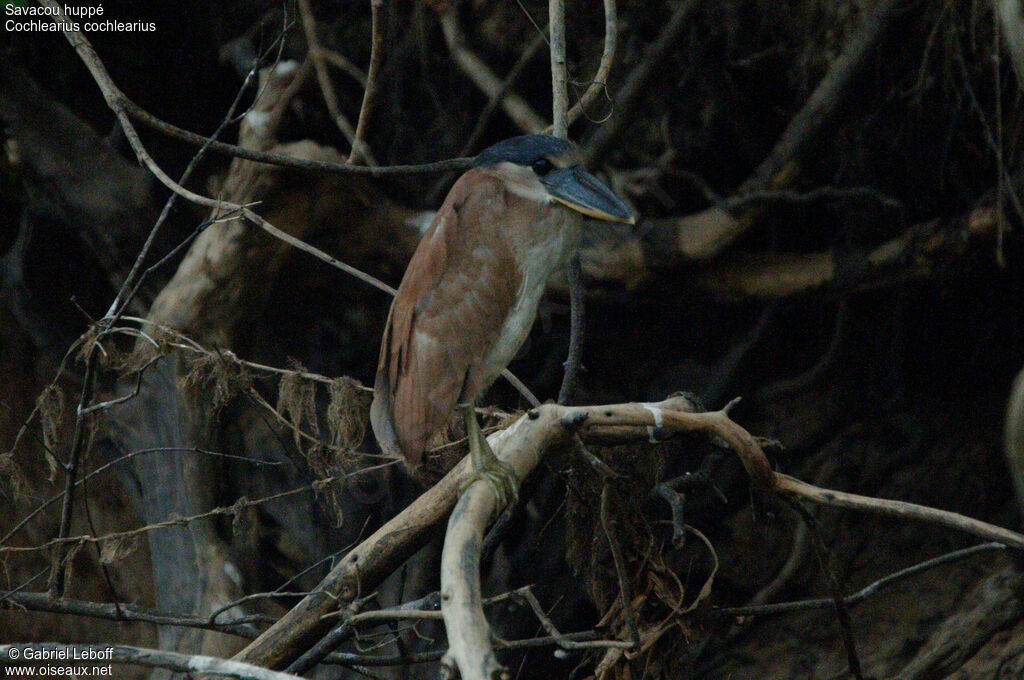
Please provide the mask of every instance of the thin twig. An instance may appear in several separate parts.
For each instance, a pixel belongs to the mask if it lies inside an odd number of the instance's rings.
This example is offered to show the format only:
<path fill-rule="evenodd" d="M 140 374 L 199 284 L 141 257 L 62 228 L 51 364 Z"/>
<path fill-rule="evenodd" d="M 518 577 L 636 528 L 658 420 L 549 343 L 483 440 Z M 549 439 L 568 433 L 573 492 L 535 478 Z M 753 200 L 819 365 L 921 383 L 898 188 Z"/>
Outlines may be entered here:
<path fill-rule="evenodd" d="M 287 672 L 298 674 L 303 674 L 326 659 L 337 648 L 354 634 L 355 630 L 350 621 L 343 621 L 334 628 L 286 668 Z"/>
<path fill-rule="evenodd" d="M 69 363 L 74 355 L 78 353 L 80 347 L 92 337 L 88 331 L 73 341 L 63 356 L 54 376 L 40 394 L 44 394 L 55 388 L 67 369 Z M 9 450 L 13 452 L 18 449 L 23 438 L 28 431 L 32 422 L 39 413 L 43 404 L 43 399 L 37 398 L 33 408 L 20 427 Z M 54 456 L 54 452 L 47 449 L 47 453 Z"/>
<path fill-rule="evenodd" d="M 549 0 L 550 59 L 552 78 L 552 134 L 557 137 L 565 139 L 568 133 L 568 122 L 566 117 L 568 105 L 566 53 L 565 18 L 565 7 L 564 0 Z"/>
<path fill-rule="evenodd" d="M 355 131 L 350 121 L 340 110 L 338 99 L 325 64 L 323 54 L 320 48 L 316 24 L 312 11 L 309 0 L 298 0 L 298 4 L 302 25 L 308 48 L 308 53 L 314 68 L 325 104 L 333 121 L 355 150 Z"/>
<path fill-rule="evenodd" d="M 733 196 L 719 203 L 724 209 L 732 211 L 757 203 L 770 202 L 779 202 L 795 204 L 806 204 L 826 200 L 837 200 L 852 199 L 873 201 L 886 208 L 894 210 L 902 210 L 904 206 L 901 201 L 879 190 L 869 186 L 842 187 L 822 186 L 806 192 L 799 192 L 781 189 L 769 190 L 757 190 Z"/>
<path fill-rule="evenodd" d="M 650 80 L 658 71 L 658 67 L 663 59 L 667 56 L 687 25 L 687 20 L 693 11 L 699 7 L 703 0 L 686 0 L 678 6 L 665 27 L 654 42 L 645 51 L 614 96 L 615 109 L 609 120 L 595 131 L 583 148 L 584 162 L 589 166 L 596 164 L 620 137 L 622 129 L 632 118 L 637 103 L 648 90 L 647 86 Z"/>
<path fill-rule="evenodd" d="M 136 456 L 154 453 L 177 452 L 189 452 L 220 457 L 225 459 L 243 461 L 250 464 L 260 466 L 277 466 L 282 463 L 267 461 L 260 461 L 244 457 L 191 447 L 156 447 L 134 451 L 118 457 L 88 473 L 75 482 L 77 486 L 97 475 L 119 464 Z M 51 505 L 64 497 L 66 493 L 62 491 L 49 498 L 35 508 L 24 517 L 0 539 L 0 545 L 4 544 L 21 530 L 32 519 Z"/>
<path fill-rule="evenodd" d="M 90 544 L 129 539 L 155 530 L 179 526 L 186 526 L 197 521 L 216 516 L 237 516 L 240 511 L 301 493 L 313 492 L 327 484 L 335 483 L 364 473 L 371 468 L 365 468 L 347 474 L 323 478 L 310 484 L 265 496 L 252 500 L 242 497 L 234 505 L 216 507 L 201 513 L 185 516 L 173 516 L 169 519 L 133 529 L 105 534 L 101 536 L 85 535 L 57 537 L 41 544 L 29 546 L 0 546 L 0 555 L 7 553 L 28 553 L 45 551 L 54 547 Z M 390 462 L 374 467 L 378 468 L 396 464 L 396 460 Z"/>
<path fill-rule="evenodd" d="M 158 233 L 179 197 L 177 193 L 173 192 L 165 202 L 160 214 L 150 231 L 132 267 L 117 293 L 105 316 L 110 319 L 109 325 L 116 325 L 118 317 L 127 309 L 127 305 L 132 301 L 149 273 L 166 260 L 166 256 L 161 261 L 144 271 L 140 271 L 156 239 Z M 178 180 L 178 184 L 184 186 L 210 147 L 228 125 L 249 86 L 256 76 L 255 70 L 250 70 L 238 91 L 234 100 L 211 136 L 192 157 Z"/>
<path fill-rule="evenodd" d="M 581 264 L 578 254 L 572 256 L 566 268 L 570 298 L 570 330 L 569 345 L 565 364 L 563 378 L 558 397 L 558 403 L 565 404 L 571 396 L 576 384 L 581 365 L 583 338 L 585 330 L 585 292 L 583 286 Z"/>
<path fill-rule="evenodd" d="M 1024 535 L 1013 531 L 953 512 L 902 501 L 875 498 L 831 489 L 821 488 L 780 473 L 774 473 L 777 492 L 798 496 L 818 504 L 923 521 L 952 528 L 982 538 L 998 542 L 1008 547 L 1024 550 Z"/>
<path fill-rule="evenodd" d="M 790 506 L 801 516 L 807 526 L 818 562 L 832 595 L 832 601 L 841 631 L 850 672 L 857 680 L 863 680 L 862 666 L 856 647 L 849 610 L 845 602 L 841 587 L 830 563 L 829 554 L 814 517 L 797 499 L 785 499 Z"/>
<path fill-rule="evenodd" d="M 68 555 L 71 545 L 64 542 L 69 533 L 71 525 L 78 469 L 87 437 L 86 429 L 88 419 L 84 410 L 90 405 L 95 386 L 97 357 L 99 344 L 94 342 L 89 348 L 85 362 L 85 372 L 76 414 L 73 436 L 68 460 L 64 465 L 65 480 L 64 499 L 53 561 L 53 570 L 49 582 L 49 591 L 52 598 L 60 598 L 64 593 L 67 570 Z"/>
<path fill-rule="evenodd" d="M 329 63 L 350 76 L 358 82 L 361 86 L 366 87 L 367 75 L 346 57 L 333 50 L 328 49 L 320 46 L 321 53 L 325 61 Z"/>
<path fill-rule="evenodd" d="M 600 508 L 600 518 L 602 529 L 612 555 L 620 590 L 619 596 L 626 623 L 631 645 L 635 647 L 639 644 L 639 634 L 636 616 L 633 606 L 633 593 L 632 582 L 629 575 L 621 547 L 618 541 L 610 514 L 610 483 L 606 482 L 602 488 Z"/>
<path fill-rule="evenodd" d="M 607 93 L 607 79 L 614 61 L 618 37 L 617 12 L 615 0 L 604 0 L 605 24 L 605 34 L 602 54 L 597 71 L 581 98 L 569 111 L 567 115 L 567 124 L 570 125 L 579 118 L 602 92 Z"/>
<path fill-rule="evenodd" d="M 1014 382 L 1008 400 L 1004 428 L 1004 451 L 1015 495 L 1018 513 L 1018 519 L 1024 521 L 1024 369 L 1017 376 Z"/>
<path fill-rule="evenodd" d="M 142 608 L 130 603 L 119 602 L 113 603 L 88 601 L 64 598 L 54 599 L 46 593 L 37 592 L 17 593 L 0 591 L 0 607 L 11 609 L 22 608 L 26 610 L 48 612 L 115 621 L 133 621 L 165 626 L 183 627 L 215 631 L 249 639 L 255 638 L 258 632 L 252 624 L 271 624 L 275 619 L 262 615 L 253 615 L 229 619 L 216 624 L 208 618 L 187 616 Z"/>
<path fill-rule="evenodd" d="M 944 554 L 890 574 L 869 584 L 855 593 L 846 596 L 843 601 L 848 606 L 856 605 L 888 586 L 901 580 L 928 570 L 984 552 L 1005 551 L 1008 547 L 1001 543 L 989 542 Z M 760 616 L 834 607 L 835 603 L 830 597 L 807 600 L 759 605 L 750 605 L 738 607 L 721 607 L 712 609 L 710 613 L 716 616 L 741 617 Z"/>
<path fill-rule="evenodd" d="M 369 119 L 375 104 L 378 87 L 377 81 L 383 54 L 384 41 L 383 0 L 371 0 L 371 51 L 362 101 L 351 152 L 348 158 L 347 164 L 354 164 L 364 157 L 369 163 L 371 158 L 366 141 Z"/>
<path fill-rule="evenodd" d="M 394 666 L 435 662 L 442 658 L 446 650 L 438 650 L 386 657 L 351 653 L 333 653 L 323 659 L 323 663 L 336 664 L 348 666 L 356 664 L 367 666 Z M 563 633 L 559 639 L 547 636 L 508 641 L 495 639 L 495 646 L 500 649 L 507 650 L 515 650 L 528 649 L 545 646 L 558 646 L 561 641 L 597 641 L 600 637 L 596 631 L 591 630 L 572 633 Z M 618 641 L 603 641 L 607 643 L 612 643 Z"/>
<path fill-rule="evenodd" d="M 377 178 L 417 174 L 440 173 L 465 169 L 469 167 L 473 159 L 469 157 L 461 157 L 421 164 L 382 166 L 362 166 L 323 161 L 298 159 L 287 155 L 254 149 L 212 140 L 206 137 L 170 124 L 158 118 L 144 109 L 117 90 L 119 105 L 134 119 L 151 128 L 170 136 L 195 145 L 208 144 L 211 151 L 257 162 L 313 172 L 346 175 L 357 175 Z"/>
<path fill-rule="evenodd" d="M 117 405 L 125 403 L 137 397 L 141 389 L 143 378 L 146 370 L 160 359 L 160 354 L 152 358 L 145 364 L 136 371 L 136 380 L 135 384 L 130 392 L 119 397 L 101 402 L 96 403 L 80 409 L 83 415 L 98 411 L 105 410 Z"/>
<path fill-rule="evenodd" d="M 560 632 L 544 611 L 530 587 L 525 587 L 516 591 L 517 595 L 528 604 L 543 628 L 561 649 L 572 650 L 603 648 L 610 648 L 629 649 L 635 646 L 634 642 L 615 640 L 596 640 L 578 641 L 570 639 Z"/>

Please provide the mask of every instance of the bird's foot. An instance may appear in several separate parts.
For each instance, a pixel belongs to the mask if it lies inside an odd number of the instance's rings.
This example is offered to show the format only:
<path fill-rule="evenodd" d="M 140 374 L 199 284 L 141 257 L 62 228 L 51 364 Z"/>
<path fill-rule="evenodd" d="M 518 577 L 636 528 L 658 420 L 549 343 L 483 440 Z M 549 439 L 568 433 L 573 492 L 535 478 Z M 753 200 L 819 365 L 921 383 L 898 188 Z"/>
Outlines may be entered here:
<path fill-rule="evenodd" d="M 480 428 L 471 405 L 464 405 L 464 411 L 470 456 L 473 472 L 462 485 L 460 491 L 465 491 L 474 481 L 483 480 L 490 486 L 495 495 L 498 510 L 504 510 L 510 503 L 514 503 L 518 497 L 519 480 L 512 466 L 497 458 Z"/>
<path fill-rule="evenodd" d="M 490 459 L 474 462 L 472 474 L 461 484 L 460 491 L 464 491 L 472 484 L 477 481 L 483 481 L 487 483 L 495 494 L 497 506 L 500 510 L 515 502 L 518 497 L 519 481 L 513 467 L 497 458 L 492 452 Z"/>

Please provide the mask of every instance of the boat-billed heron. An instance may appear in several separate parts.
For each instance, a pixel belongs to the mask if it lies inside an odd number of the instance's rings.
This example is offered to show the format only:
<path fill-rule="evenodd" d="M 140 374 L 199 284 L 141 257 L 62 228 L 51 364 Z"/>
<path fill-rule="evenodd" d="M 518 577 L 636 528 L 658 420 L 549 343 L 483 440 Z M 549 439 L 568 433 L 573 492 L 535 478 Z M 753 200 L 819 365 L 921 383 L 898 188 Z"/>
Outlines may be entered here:
<path fill-rule="evenodd" d="M 633 224 L 633 211 L 604 184 L 580 166 L 579 148 L 565 140 L 545 135 L 526 135 L 505 140 L 486 149 L 454 184 L 415 251 L 392 304 L 384 331 L 371 412 L 371 424 L 382 450 L 415 467 L 458 408 L 464 418 L 475 479 L 481 477 L 493 483 L 501 508 L 516 494 L 517 482 L 510 469 L 495 457 L 475 418 L 474 404 L 512 360 L 529 333 L 549 277 L 573 255 L 579 245 L 583 216 Z"/>

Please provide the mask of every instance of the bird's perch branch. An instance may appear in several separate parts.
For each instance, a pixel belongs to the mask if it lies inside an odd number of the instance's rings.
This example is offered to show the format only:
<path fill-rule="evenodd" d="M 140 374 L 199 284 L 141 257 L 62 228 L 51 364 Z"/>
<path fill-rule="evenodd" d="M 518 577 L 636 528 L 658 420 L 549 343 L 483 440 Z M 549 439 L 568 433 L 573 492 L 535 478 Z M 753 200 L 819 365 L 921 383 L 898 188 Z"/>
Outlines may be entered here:
<path fill-rule="evenodd" d="M 719 436 L 737 452 L 754 483 L 761 488 L 794 495 L 816 503 L 924 520 L 952 527 L 1015 547 L 1024 548 L 1023 535 L 959 515 L 916 505 L 827 490 L 773 472 L 756 439 L 729 418 L 727 411 L 692 413 L 689 401 L 678 396 L 659 403 L 579 407 L 546 404 L 528 412 L 507 429 L 491 435 L 488 440 L 496 454 L 513 468 L 519 479 L 525 478 L 551 446 L 576 431 L 583 436 L 623 439 L 627 434 L 646 441 L 651 435 L 698 431 Z M 274 668 L 282 667 L 299 655 L 332 627 L 334 619 L 323 616 L 346 606 L 374 589 L 399 565 L 425 543 L 456 504 L 460 484 L 471 472 L 466 458 L 441 481 L 349 553 L 309 595 L 236 657 L 239 661 Z M 443 606 L 452 644 L 449 654 L 467 680 L 483 677 L 478 672 L 499 669 L 492 661 L 489 639 L 482 648 L 480 631 L 466 631 L 465 626 L 480 627 L 485 620 L 478 604 L 479 585 L 474 559 L 479 560 L 479 538 L 494 512 L 495 498 L 486 485 L 475 484 L 466 491 L 465 500 L 449 526 L 442 578 Z M 462 553 L 465 563 L 453 558 Z"/>
<path fill-rule="evenodd" d="M 465 458 L 441 480 L 395 517 L 346 555 L 314 591 L 238 655 L 237 660 L 267 667 L 283 667 L 296 658 L 332 627 L 334 621 L 324 615 L 346 606 L 360 596 L 372 592 L 385 578 L 434 534 L 435 529 L 456 504 L 460 484 L 470 473 L 470 462 Z M 509 428 L 487 438 L 496 454 L 512 466 L 520 478 L 525 477 L 551 445 L 571 432 L 561 421 L 568 416 L 572 428 L 593 414 L 596 420 L 599 413 L 617 413 L 622 407 L 565 407 L 548 404 L 528 412 Z M 633 426 L 638 437 L 648 438 L 647 427 L 657 426 L 654 415 L 643 407 L 636 406 L 640 420 L 624 420 Z M 667 412 L 679 413 L 691 404 L 687 399 L 676 397 L 654 405 Z M 598 434 L 629 429 L 618 425 L 601 428 L 595 421 L 586 431 Z"/>
<path fill-rule="evenodd" d="M 773 472 L 757 440 L 728 417 L 728 408 L 716 412 L 696 413 L 679 410 L 680 403 L 671 400 L 655 404 L 631 404 L 591 407 L 566 407 L 548 404 L 532 411 L 508 429 L 491 438 L 493 450 L 523 479 L 536 464 L 555 433 L 578 431 L 582 434 L 606 434 L 628 428 L 644 436 L 693 431 L 700 431 L 720 437 L 738 454 L 753 482 L 760 488 L 790 495 L 820 504 L 932 522 L 957 529 L 1019 549 L 1024 549 L 1024 535 L 954 513 L 905 502 L 881 499 L 825 489 Z M 448 664 L 457 666 L 463 680 L 490 680 L 507 677 L 507 672 L 499 663 L 490 644 L 489 628 L 482 608 L 479 575 L 480 548 L 484 531 L 497 510 L 495 493 L 486 482 L 476 481 L 461 497 L 450 518 L 441 561 L 442 608 L 449 639 L 449 651 L 445 658 Z"/>

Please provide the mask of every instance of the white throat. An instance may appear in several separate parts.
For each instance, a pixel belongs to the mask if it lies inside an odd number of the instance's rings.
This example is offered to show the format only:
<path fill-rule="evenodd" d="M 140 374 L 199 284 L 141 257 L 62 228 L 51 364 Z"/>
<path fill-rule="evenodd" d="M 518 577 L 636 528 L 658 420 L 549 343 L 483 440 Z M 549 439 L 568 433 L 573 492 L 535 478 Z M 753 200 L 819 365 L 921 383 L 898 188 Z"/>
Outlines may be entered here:
<path fill-rule="evenodd" d="M 507 190 L 511 193 L 519 197 L 542 204 L 547 204 L 554 201 L 536 175 L 532 168 L 519 165 L 510 162 L 504 161 L 485 169 L 490 173 L 500 179 Z"/>

